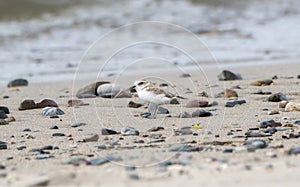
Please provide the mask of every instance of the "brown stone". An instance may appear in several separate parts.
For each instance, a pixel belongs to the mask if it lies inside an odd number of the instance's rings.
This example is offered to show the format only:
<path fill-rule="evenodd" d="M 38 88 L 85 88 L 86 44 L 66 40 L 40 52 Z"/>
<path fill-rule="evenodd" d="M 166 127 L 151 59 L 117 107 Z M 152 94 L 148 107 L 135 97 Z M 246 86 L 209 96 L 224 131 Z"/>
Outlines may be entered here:
<path fill-rule="evenodd" d="M 54 107 L 58 107 L 58 105 L 54 100 L 48 99 L 44 99 L 42 100 L 36 104 L 37 108 Z"/>
<path fill-rule="evenodd" d="M 225 89 L 225 91 L 219 93 L 218 96 L 219 97 L 223 97 L 227 98 L 238 97 L 238 95 L 236 91 L 229 89 Z"/>
<path fill-rule="evenodd" d="M 19 109 L 20 110 L 26 110 L 35 109 L 36 107 L 36 102 L 35 104 L 34 100 L 25 100 L 20 104 Z"/>
<path fill-rule="evenodd" d="M 186 104 L 187 109 L 188 108 L 192 108 L 201 107 L 207 107 L 208 106 L 208 102 L 207 101 L 197 100 L 192 100 L 190 101 Z"/>

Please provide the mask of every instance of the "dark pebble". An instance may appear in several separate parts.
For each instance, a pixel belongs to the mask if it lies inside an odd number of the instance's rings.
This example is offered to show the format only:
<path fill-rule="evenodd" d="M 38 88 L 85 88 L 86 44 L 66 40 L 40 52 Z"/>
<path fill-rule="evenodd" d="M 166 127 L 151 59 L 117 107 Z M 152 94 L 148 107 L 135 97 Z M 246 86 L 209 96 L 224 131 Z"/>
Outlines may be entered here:
<path fill-rule="evenodd" d="M 58 105 L 54 100 L 48 99 L 44 99 L 42 100 L 37 103 L 36 104 L 37 108 L 53 107 L 58 107 Z"/>
<path fill-rule="evenodd" d="M 133 135 L 134 136 L 139 135 L 139 131 L 132 127 L 123 127 L 121 130 L 121 134 L 124 136 L 132 136 Z"/>
<path fill-rule="evenodd" d="M 283 125 L 279 122 L 276 122 L 272 119 L 264 121 L 263 120 L 260 124 L 260 128 L 274 127 L 278 127 Z"/>
<path fill-rule="evenodd" d="M 56 125 L 54 125 L 49 128 L 51 129 L 58 129 L 60 128 Z"/>
<path fill-rule="evenodd" d="M 21 110 L 26 110 L 35 109 L 36 108 L 36 104 L 35 104 L 34 100 L 26 100 L 22 101 L 18 109 Z"/>
<path fill-rule="evenodd" d="M 8 96 L 3 96 L 3 99 L 8 99 L 10 97 Z"/>
<path fill-rule="evenodd" d="M 233 149 L 225 149 L 221 152 L 226 153 L 232 153 L 233 151 Z"/>
<path fill-rule="evenodd" d="M 176 99 L 178 98 L 173 98 L 170 102 L 170 104 L 175 104 L 173 105 L 177 104 L 180 104 L 178 100 Z"/>
<path fill-rule="evenodd" d="M 157 113 L 158 114 L 169 114 L 169 110 L 163 107 L 159 107 Z"/>
<path fill-rule="evenodd" d="M 1 110 L 7 114 L 9 114 L 10 113 L 8 108 L 4 106 L 0 106 L 0 110 Z"/>
<path fill-rule="evenodd" d="M 300 154 L 300 146 L 292 148 L 288 151 L 288 154 L 293 155 L 295 155 Z"/>
<path fill-rule="evenodd" d="M 183 75 L 182 73 L 180 77 L 184 78 L 191 77 L 191 75 L 187 73 L 183 73 Z"/>
<path fill-rule="evenodd" d="M 31 132 L 31 129 L 27 128 L 26 128 L 22 131 L 27 132 Z"/>
<path fill-rule="evenodd" d="M 226 103 L 225 106 L 226 107 L 233 107 L 237 105 L 241 105 L 247 102 L 244 100 L 237 100 L 235 101 L 231 101 Z"/>
<path fill-rule="evenodd" d="M 208 112 L 202 109 L 200 109 L 196 110 L 196 111 L 192 113 L 192 117 L 207 117 L 212 116 L 212 113 L 210 112 Z"/>
<path fill-rule="evenodd" d="M 174 152 L 195 152 L 195 151 L 197 152 L 202 150 L 203 149 L 199 147 L 195 147 L 185 144 L 176 144 L 172 145 L 169 149 L 169 151 Z"/>
<path fill-rule="evenodd" d="M 102 165 L 109 162 L 109 159 L 105 158 L 94 158 L 90 160 L 89 160 L 87 164 L 90 165 L 99 166 L 97 165 Z"/>
<path fill-rule="evenodd" d="M 250 131 L 255 130 L 259 130 L 259 128 L 255 127 L 253 128 L 249 128 Z"/>
<path fill-rule="evenodd" d="M 56 137 L 59 136 L 61 137 L 64 136 L 66 135 L 64 133 L 53 133 L 52 136 Z"/>
<path fill-rule="evenodd" d="M 272 95 L 268 97 L 268 101 L 273 102 L 287 101 L 288 99 L 285 94 L 284 94 L 280 92 L 279 93 L 273 94 Z"/>
<path fill-rule="evenodd" d="M 225 81 L 236 80 L 240 80 L 242 79 L 241 75 L 237 74 L 234 73 L 228 70 L 224 70 L 218 75 L 218 79 L 221 81 Z"/>
<path fill-rule="evenodd" d="M 111 135 L 118 134 L 118 132 L 114 130 L 108 128 L 104 128 L 101 130 L 101 134 L 104 135 Z"/>
<path fill-rule="evenodd" d="M 133 180 L 139 180 L 140 178 L 138 174 L 134 174 L 130 173 L 129 175 L 128 173 L 128 177 Z"/>
<path fill-rule="evenodd" d="M 164 127 L 160 126 L 156 126 L 158 127 L 153 127 L 148 130 L 148 132 L 154 132 L 164 130 Z"/>
<path fill-rule="evenodd" d="M 4 111 L 2 110 L 0 110 L 0 119 L 4 119 L 8 118 L 8 117 Z"/>
<path fill-rule="evenodd" d="M 144 112 L 140 114 L 142 116 L 140 117 L 147 118 L 151 116 L 151 113 L 149 112 Z"/>
<path fill-rule="evenodd" d="M 7 149 L 7 143 L 5 142 L 0 141 L 0 150 L 4 150 Z"/>
<path fill-rule="evenodd" d="M 128 171 L 132 171 L 136 170 L 136 166 L 128 166 L 124 168 L 126 169 L 124 170 Z"/>
<path fill-rule="evenodd" d="M 269 133 L 273 134 L 277 132 L 277 131 L 276 127 L 269 127 L 271 128 L 264 129 L 263 132 L 265 133 Z"/>
<path fill-rule="evenodd" d="M 0 164 L 0 170 L 2 170 L 6 169 L 5 165 Z"/>
<path fill-rule="evenodd" d="M 86 123 L 80 122 L 75 122 L 71 124 L 71 127 L 75 128 L 78 127 L 88 125 Z"/>
<path fill-rule="evenodd" d="M 166 83 L 162 83 L 158 86 L 163 87 L 167 87 L 170 86 Z"/>
<path fill-rule="evenodd" d="M 16 147 L 18 151 L 19 150 L 22 150 L 28 148 L 26 146 L 22 145 Z"/>
<path fill-rule="evenodd" d="M 295 123 L 293 124 L 300 125 L 300 120 L 297 120 L 293 122 Z"/>
<path fill-rule="evenodd" d="M 144 143 L 144 140 L 134 140 L 133 144 L 134 143 Z"/>
<path fill-rule="evenodd" d="M 10 81 L 7 86 L 8 88 L 12 87 L 27 86 L 28 86 L 28 81 L 25 79 L 16 79 L 11 81 Z"/>
<path fill-rule="evenodd" d="M 127 107 L 134 108 L 139 108 L 143 106 L 143 104 L 132 102 L 134 101 L 130 101 L 127 106 Z"/>
<path fill-rule="evenodd" d="M 148 143 L 150 144 L 154 143 L 158 143 L 165 142 L 165 140 L 163 139 L 158 139 L 156 140 L 152 140 Z"/>

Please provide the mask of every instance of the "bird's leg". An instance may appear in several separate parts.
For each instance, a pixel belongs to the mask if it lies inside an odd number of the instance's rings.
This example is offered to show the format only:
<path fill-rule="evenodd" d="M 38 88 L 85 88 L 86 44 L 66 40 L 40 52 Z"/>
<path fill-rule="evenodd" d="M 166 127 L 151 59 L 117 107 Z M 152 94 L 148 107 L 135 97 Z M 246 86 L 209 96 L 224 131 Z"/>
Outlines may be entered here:
<path fill-rule="evenodd" d="M 147 118 L 154 119 L 155 119 L 158 111 L 159 105 L 158 105 L 154 103 L 149 103 L 148 110 L 151 115 Z"/>

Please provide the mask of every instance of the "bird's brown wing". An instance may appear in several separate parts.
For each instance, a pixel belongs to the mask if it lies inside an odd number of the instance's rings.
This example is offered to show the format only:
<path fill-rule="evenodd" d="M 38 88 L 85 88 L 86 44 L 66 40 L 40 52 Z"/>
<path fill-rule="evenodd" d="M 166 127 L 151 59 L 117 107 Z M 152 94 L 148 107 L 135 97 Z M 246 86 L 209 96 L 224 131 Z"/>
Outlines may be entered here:
<path fill-rule="evenodd" d="M 167 97 L 170 98 L 174 98 L 175 96 L 175 95 L 162 89 L 155 87 L 150 87 L 146 89 L 148 90 L 146 91 L 150 91 L 153 92 L 153 93 L 158 95 L 163 94 Z"/>

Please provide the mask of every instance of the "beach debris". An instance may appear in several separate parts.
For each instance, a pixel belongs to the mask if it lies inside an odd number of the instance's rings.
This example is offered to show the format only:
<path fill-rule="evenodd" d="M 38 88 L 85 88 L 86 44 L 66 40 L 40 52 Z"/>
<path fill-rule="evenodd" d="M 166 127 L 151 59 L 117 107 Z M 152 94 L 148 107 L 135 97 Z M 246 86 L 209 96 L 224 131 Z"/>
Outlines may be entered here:
<path fill-rule="evenodd" d="M 273 102 L 277 102 L 284 101 L 288 100 L 288 99 L 285 94 L 284 94 L 280 92 L 278 93 L 273 94 L 268 97 L 268 101 Z"/>
<path fill-rule="evenodd" d="M 247 102 L 245 101 L 247 100 L 234 100 L 236 101 L 232 101 L 226 102 L 225 107 L 233 107 L 237 105 L 241 105 Z"/>
<path fill-rule="evenodd" d="M 139 108 L 143 106 L 143 104 L 137 103 L 133 102 L 135 101 L 130 101 L 127 106 L 127 107 L 134 108 Z"/>
<path fill-rule="evenodd" d="M 185 107 L 190 108 L 206 107 L 208 106 L 208 101 L 198 100 L 192 100 L 188 101 L 188 102 Z"/>
<path fill-rule="evenodd" d="M 26 79 L 17 79 L 10 81 L 7 86 L 8 88 L 13 87 L 29 86 L 27 85 L 29 84 L 28 81 Z"/>
<path fill-rule="evenodd" d="M 128 126 L 127 127 L 123 127 L 121 130 L 121 134 L 124 136 L 134 136 L 139 135 L 139 131 L 132 127 Z"/>
<path fill-rule="evenodd" d="M 26 110 L 35 109 L 36 107 L 36 102 L 35 104 L 34 100 L 27 100 L 29 99 L 22 101 L 18 109 L 21 110 Z"/>
<path fill-rule="evenodd" d="M 272 119 L 264 121 L 261 122 L 259 127 L 261 128 L 274 127 L 278 127 L 283 125 L 279 122 L 276 122 Z"/>
<path fill-rule="evenodd" d="M 37 103 L 36 102 L 36 107 L 38 108 L 53 107 L 58 107 L 58 105 L 54 100 L 50 99 L 42 99 L 42 100 Z"/>
<path fill-rule="evenodd" d="M 192 116 L 190 113 L 186 112 L 182 112 L 177 116 L 180 118 L 191 118 Z"/>
<path fill-rule="evenodd" d="M 263 86 L 272 85 L 274 83 L 273 80 L 269 79 L 265 79 L 263 80 L 258 80 L 251 83 L 250 84 L 250 85 L 255 86 Z"/>
<path fill-rule="evenodd" d="M 287 103 L 285 107 L 285 111 L 300 111 L 300 103 L 288 102 L 290 103 Z"/>
<path fill-rule="evenodd" d="M 225 81 L 236 80 L 242 80 L 242 78 L 240 74 L 237 74 L 232 72 L 228 70 L 224 70 L 218 75 L 218 79 L 221 81 Z"/>
<path fill-rule="evenodd" d="M 112 129 L 107 128 L 103 128 L 101 131 L 101 134 L 104 135 L 111 135 L 120 134 L 118 132 Z"/>
<path fill-rule="evenodd" d="M 208 117 L 214 115 L 210 112 L 208 112 L 202 109 L 198 109 L 192 113 L 192 117 Z"/>
<path fill-rule="evenodd" d="M 217 93 L 217 97 L 223 97 L 227 98 L 238 97 L 238 96 L 237 92 L 231 89 L 225 89 L 225 90 L 221 92 L 218 94 Z"/>
<path fill-rule="evenodd" d="M 64 113 L 61 109 L 54 107 L 46 107 L 42 109 L 42 115 L 45 116 L 50 116 L 50 117 L 52 116 L 63 115 Z"/>
<path fill-rule="evenodd" d="M 92 83 L 78 90 L 76 94 L 76 97 L 81 98 L 92 98 L 97 96 L 97 88 L 102 85 L 105 84 L 110 84 L 110 82 L 106 81 L 102 81 L 98 82 Z"/>

